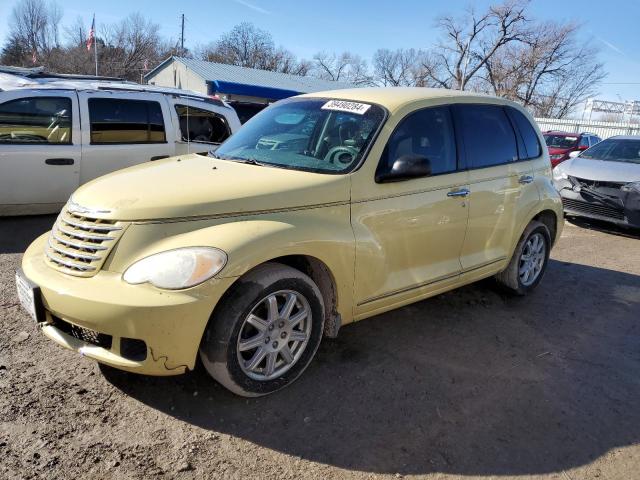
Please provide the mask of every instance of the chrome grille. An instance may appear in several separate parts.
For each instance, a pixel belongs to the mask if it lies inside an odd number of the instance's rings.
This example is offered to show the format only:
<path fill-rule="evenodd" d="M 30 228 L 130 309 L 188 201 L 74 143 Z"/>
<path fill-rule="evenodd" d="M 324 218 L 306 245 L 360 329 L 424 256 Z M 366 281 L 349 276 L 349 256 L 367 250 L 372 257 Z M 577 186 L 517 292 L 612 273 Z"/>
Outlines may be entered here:
<path fill-rule="evenodd" d="M 124 231 L 128 223 L 111 220 L 100 219 L 71 211 L 64 207 L 50 233 L 48 242 L 45 248 L 46 257 L 50 265 L 68 274 L 79 276 L 93 276 L 99 271 L 111 250 Z"/>

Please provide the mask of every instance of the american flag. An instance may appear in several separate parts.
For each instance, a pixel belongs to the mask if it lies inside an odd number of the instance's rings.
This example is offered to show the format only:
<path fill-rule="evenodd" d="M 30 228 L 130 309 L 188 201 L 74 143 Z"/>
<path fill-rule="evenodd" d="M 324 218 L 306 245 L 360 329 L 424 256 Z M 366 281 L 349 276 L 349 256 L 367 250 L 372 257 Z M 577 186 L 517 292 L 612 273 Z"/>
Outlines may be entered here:
<path fill-rule="evenodd" d="M 89 33 L 87 41 L 87 50 L 90 51 L 92 46 L 95 42 L 95 14 L 94 14 L 91 27 Z"/>

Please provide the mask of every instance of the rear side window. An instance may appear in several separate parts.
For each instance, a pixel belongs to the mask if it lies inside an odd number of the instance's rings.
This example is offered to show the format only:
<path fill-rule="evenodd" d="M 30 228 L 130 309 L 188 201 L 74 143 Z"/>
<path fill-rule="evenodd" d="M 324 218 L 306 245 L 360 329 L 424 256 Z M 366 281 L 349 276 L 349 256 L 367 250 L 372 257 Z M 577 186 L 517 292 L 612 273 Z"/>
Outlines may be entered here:
<path fill-rule="evenodd" d="M 467 163 L 469 168 L 479 168 L 503 164 L 516 161 L 518 157 L 515 133 L 504 110 L 501 106 L 491 105 L 460 104 L 455 106 L 455 113 L 458 130 L 461 134 L 463 139 Z"/>
<path fill-rule="evenodd" d="M 165 143 L 166 139 L 164 123 L 160 103 L 153 101 L 149 101 L 105 98 L 93 98 L 88 100 L 92 144 L 126 144 L 149 143 Z"/>
<path fill-rule="evenodd" d="M 580 140 L 579 145 L 580 147 L 584 147 L 588 148 L 590 146 L 589 144 L 588 137 L 586 136 L 582 136 Z"/>
<path fill-rule="evenodd" d="M 429 159 L 431 163 L 432 175 L 456 171 L 457 165 L 456 145 L 450 111 L 448 107 L 435 107 L 420 110 L 410 114 L 402 120 L 395 130 L 388 142 L 379 167 L 382 171 L 388 171 L 396 159 L 404 155 L 411 154 L 423 155 Z"/>
<path fill-rule="evenodd" d="M 71 99 L 63 97 L 30 97 L 10 101 L 0 104 L 0 144 L 8 143 L 13 144 L 70 144 L 72 128 L 71 118 L 72 104 Z"/>
<path fill-rule="evenodd" d="M 524 114 L 516 109 L 511 107 L 506 107 L 506 110 L 513 123 L 516 127 L 520 134 L 524 145 L 524 151 L 519 151 L 519 156 L 520 160 L 524 160 L 538 158 L 542 153 L 541 146 L 539 142 L 538 136 L 533 126 Z"/>
<path fill-rule="evenodd" d="M 186 141 L 212 143 L 220 143 L 230 136 L 230 131 L 226 121 L 222 116 L 210 111 L 186 105 L 175 105 L 177 114 L 178 114 L 182 140 Z"/>

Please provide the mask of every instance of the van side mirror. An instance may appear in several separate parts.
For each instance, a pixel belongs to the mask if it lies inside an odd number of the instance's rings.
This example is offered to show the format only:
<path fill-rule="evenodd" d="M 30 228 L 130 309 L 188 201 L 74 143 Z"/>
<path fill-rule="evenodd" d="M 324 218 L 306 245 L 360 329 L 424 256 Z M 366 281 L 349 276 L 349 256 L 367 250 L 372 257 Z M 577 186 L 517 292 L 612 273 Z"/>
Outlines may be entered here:
<path fill-rule="evenodd" d="M 576 151 L 571 151 L 569 154 L 569 158 L 575 158 L 579 156 L 582 152 L 583 151 L 580 150 Z"/>
<path fill-rule="evenodd" d="M 383 183 L 400 181 L 429 176 L 432 174 L 430 160 L 425 156 L 417 154 L 406 154 L 395 159 L 390 169 L 380 172 L 376 172 L 375 179 L 376 183 Z"/>

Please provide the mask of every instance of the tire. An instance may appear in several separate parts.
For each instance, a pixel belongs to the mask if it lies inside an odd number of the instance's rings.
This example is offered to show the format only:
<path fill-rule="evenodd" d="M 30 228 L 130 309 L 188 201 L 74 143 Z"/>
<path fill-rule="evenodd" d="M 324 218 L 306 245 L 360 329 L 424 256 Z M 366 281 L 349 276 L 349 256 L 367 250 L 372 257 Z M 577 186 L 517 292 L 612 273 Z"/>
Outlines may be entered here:
<path fill-rule="evenodd" d="M 525 229 L 515 249 L 512 257 L 506 269 L 495 276 L 496 280 L 511 293 L 521 296 L 525 295 L 532 291 L 539 283 L 543 277 L 547 267 L 551 246 L 551 236 L 548 228 L 542 222 L 532 220 Z M 526 270 L 522 263 L 527 261 L 523 259 L 523 254 L 526 256 L 531 249 L 534 238 L 543 242 L 544 252 L 535 256 L 541 261 L 538 270 L 534 277 L 521 274 L 521 266 Z"/>
<path fill-rule="evenodd" d="M 324 325 L 324 304 L 320 290 L 310 277 L 293 268 L 278 263 L 267 263 L 257 267 L 238 280 L 215 309 L 203 336 L 200 347 L 200 355 L 203 365 L 210 375 L 227 389 L 240 396 L 249 397 L 263 396 L 286 387 L 299 377 L 312 360 L 321 342 Z M 292 305 L 287 317 L 285 305 Z M 259 351 L 264 352 L 264 357 L 260 358 Z M 275 305 L 271 302 L 275 297 Z"/>

